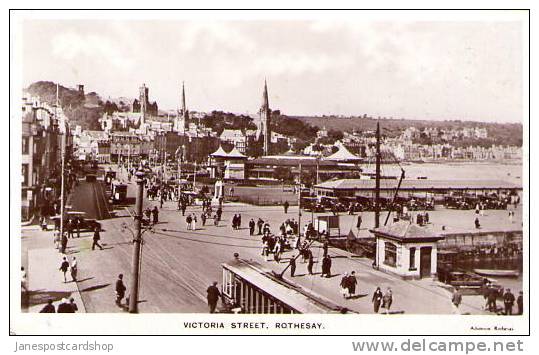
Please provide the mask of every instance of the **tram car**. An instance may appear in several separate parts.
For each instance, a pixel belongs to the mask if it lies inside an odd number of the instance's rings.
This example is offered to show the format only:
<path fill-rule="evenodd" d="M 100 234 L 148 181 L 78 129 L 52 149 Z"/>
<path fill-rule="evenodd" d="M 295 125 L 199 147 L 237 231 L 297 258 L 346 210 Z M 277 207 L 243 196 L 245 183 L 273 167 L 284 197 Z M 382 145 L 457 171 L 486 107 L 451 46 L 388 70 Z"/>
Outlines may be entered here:
<path fill-rule="evenodd" d="M 127 198 L 127 185 L 119 182 L 118 181 L 114 181 L 111 185 L 111 195 L 110 199 L 112 204 L 121 204 L 126 202 Z"/>
<path fill-rule="evenodd" d="M 272 271 L 266 269 L 258 263 L 237 258 L 230 262 L 222 264 L 222 296 L 223 306 L 222 313 L 276 314 L 330 313 L 337 313 L 342 312 L 341 307 L 328 300 L 313 295 L 296 285 L 290 284 L 276 276 Z"/>

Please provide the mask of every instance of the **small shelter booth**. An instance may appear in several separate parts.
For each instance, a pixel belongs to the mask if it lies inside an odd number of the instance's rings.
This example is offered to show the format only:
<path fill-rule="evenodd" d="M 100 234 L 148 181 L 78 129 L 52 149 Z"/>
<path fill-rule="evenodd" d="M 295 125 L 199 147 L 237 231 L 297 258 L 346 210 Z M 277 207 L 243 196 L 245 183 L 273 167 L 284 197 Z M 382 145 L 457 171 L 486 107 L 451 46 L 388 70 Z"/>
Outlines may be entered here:
<path fill-rule="evenodd" d="M 326 232 L 327 237 L 340 237 L 340 231 L 339 216 L 317 216 L 314 220 L 314 226 L 313 226 L 318 233 Z"/>
<path fill-rule="evenodd" d="M 227 155 L 224 164 L 225 169 L 224 172 L 224 178 L 226 179 L 241 180 L 245 179 L 245 165 L 244 161 L 248 158 L 240 152 L 239 152 L 235 146 Z"/>
<path fill-rule="evenodd" d="M 437 242 L 444 238 L 422 227 L 408 222 L 399 222 L 392 225 L 380 227 L 370 231 L 375 235 L 376 243 L 376 257 L 375 262 L 379 269 L 385 271 L 398 275 L 406 279 L 418 279 L 428 277 L 435 277 L 437 270 Z"/>

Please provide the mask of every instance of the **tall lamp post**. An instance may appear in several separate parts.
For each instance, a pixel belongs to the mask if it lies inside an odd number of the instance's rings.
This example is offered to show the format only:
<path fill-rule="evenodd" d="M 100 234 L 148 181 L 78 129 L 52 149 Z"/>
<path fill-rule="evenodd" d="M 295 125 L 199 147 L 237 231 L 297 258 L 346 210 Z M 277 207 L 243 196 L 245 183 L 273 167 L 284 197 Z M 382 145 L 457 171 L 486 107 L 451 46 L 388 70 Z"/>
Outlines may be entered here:
<path fill-rule="evenodd" d="M 136 177 L 136 182 L 138 186 L 136 200 L 136 208 L 135 223 L 136 233 L 133 242 L 134 245 L 132 261 L 132 275 L 130 291 L 129 306 L 129 313 L 137 313 L 138 311 L 139 276 L 142 238 L 141 224 L 142 216 L 143 199 L 144 171 L 138 171 L 135 173 Z"/>

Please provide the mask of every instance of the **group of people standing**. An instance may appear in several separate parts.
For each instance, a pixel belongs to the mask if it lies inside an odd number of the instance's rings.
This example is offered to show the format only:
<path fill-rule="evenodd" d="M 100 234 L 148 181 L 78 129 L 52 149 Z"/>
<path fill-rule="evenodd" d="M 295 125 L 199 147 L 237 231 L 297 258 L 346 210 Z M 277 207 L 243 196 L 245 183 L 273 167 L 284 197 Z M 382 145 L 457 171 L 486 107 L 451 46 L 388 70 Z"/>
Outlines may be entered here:
<path fill-rule="evenodd" d="M 159 223 L 159 211 L 156 205 L 155 207 L 154 205 L 153 209 L 149 208 L 147 208 L 144 210 L 144 214 L 146 218 L 146 222 L 148 225 L 151 224 L 155 224 Z"/>

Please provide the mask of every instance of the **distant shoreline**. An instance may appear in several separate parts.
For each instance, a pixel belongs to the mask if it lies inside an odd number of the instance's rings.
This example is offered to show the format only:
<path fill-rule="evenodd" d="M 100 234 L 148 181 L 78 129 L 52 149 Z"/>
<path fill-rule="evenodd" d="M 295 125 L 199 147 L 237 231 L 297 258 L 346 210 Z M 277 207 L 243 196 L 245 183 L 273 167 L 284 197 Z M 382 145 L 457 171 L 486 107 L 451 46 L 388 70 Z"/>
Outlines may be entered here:
<path fill-rule="evenodd" d="M 421 161 L 403 161 L 400 163 L 406 165 L 415 164 L 425 164 L 448 165 L 473 165 L 477 164 L 488 165 L 522 165 L 523 161 L 519 159 L 506 159 L 502 160 L 486 160 L 488 161 L 480 160 L 449 160 L 441 161 L 443 160 Z M 392 163 L 383 163 L 386 164 L 394 164 Z"/>

